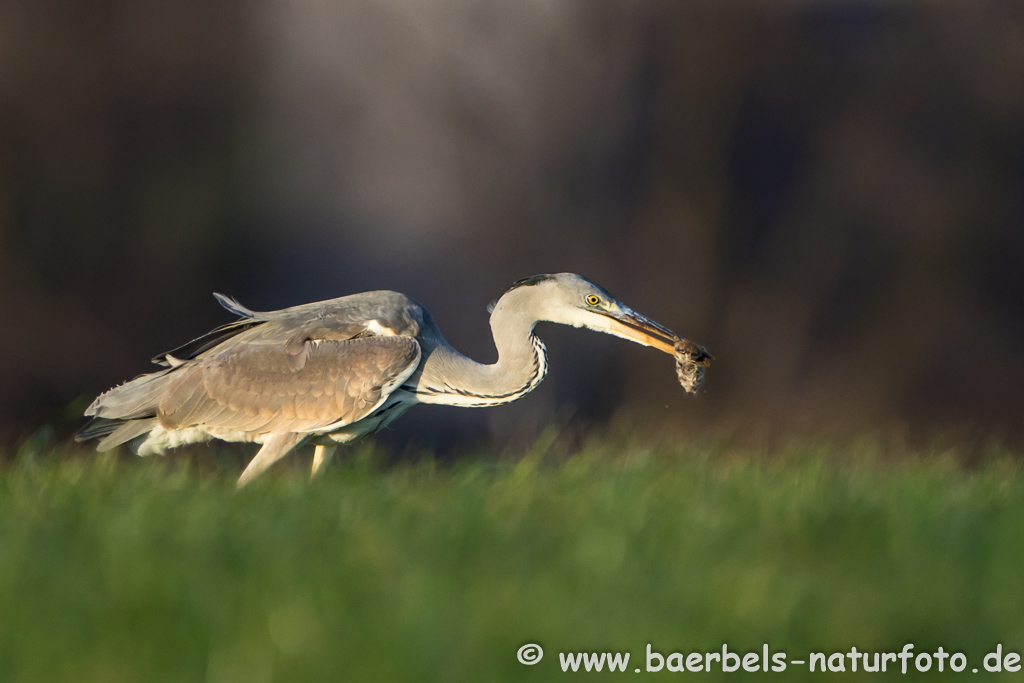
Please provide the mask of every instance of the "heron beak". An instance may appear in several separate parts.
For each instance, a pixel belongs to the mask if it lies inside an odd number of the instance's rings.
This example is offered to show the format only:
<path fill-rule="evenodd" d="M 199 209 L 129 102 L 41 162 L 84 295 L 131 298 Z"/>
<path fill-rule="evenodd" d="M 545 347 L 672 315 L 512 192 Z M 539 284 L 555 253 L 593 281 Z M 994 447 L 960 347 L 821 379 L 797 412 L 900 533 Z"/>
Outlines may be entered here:
<path fill-rule="evenodd" d="M 611 331 L 618 335 L 657 349 L 671 355 L 675 355 L 675 343 L 680 339 L 674 332 L 654 321 L 633 311 L 623 305 L 620 310 L 615 312 L 600 312 L 611 318 Z"/>

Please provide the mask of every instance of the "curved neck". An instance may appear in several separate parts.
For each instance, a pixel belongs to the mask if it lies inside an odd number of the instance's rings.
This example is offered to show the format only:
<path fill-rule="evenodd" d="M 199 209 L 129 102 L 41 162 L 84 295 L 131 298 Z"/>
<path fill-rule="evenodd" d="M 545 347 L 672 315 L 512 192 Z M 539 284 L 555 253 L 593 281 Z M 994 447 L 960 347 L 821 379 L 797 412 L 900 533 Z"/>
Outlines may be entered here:
<path fill-rule="evenodd" d="M 506 305 L 507 294 L 495 307 L 490 320 L 494 340 L 498 353 L 498 362 L 489 365 L 476 362 L 452 348 L 435 327 L 434 335 L 424 334 L 424 358 L 419 372 L 409 382 L 414 384 L 417 397 L 421 402 L 475 407 L 502 404 L 518 399 L 531 391 L 542 381 L 547 371 L 546 349 L 540 339 L 532 333 L 538 318 L 522 306 Z"/>

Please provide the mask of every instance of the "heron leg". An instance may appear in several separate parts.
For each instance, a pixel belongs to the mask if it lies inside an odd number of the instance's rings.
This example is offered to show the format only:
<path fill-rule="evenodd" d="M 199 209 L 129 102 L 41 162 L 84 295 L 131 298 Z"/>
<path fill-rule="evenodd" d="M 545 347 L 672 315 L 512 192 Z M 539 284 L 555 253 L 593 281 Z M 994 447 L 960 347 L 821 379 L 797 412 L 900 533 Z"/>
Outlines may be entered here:
<path fill-rule="evenodd" d="M 237 486 L 241 488 L 289 452 L 305 439 L 307 435 L 288 432 L 286 433 L 272 433 L 265 438 L 262 447 L 243 472 L 238 481 Z"/>
<path fill-rule="evenodd" d="M 316 445 L 314 452 L 311 475 L 311 479 L 315 478 L 322 472 L 324 467 L 330 462 L 334 455 L 337 448 L 336 444 L 328 445 Z"/>

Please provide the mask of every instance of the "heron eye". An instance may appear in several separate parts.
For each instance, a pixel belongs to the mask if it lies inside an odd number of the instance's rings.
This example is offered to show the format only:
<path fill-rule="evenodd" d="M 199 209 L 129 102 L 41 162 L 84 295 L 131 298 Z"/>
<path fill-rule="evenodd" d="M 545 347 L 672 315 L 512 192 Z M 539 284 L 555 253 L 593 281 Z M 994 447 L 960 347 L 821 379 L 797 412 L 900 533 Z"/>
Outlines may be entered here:
<path fill-rule="evenodd" d="M 600 298 L 595 295 L 589 295 L 586 299 L 587 303 L 592 306 L 595 306 L 600 303 Z"/>

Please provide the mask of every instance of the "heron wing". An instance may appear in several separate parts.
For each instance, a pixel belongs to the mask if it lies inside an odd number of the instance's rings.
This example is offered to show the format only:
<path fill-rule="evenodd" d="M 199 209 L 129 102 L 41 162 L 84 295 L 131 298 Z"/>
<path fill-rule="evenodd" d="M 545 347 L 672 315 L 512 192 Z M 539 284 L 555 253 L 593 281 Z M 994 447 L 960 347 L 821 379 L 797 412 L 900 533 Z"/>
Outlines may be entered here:
<path fill-rule="evenodd" d="M 400 293 L 388 291 L 373 291 L 274 311 L 258 312 L 249 309 L 230 297 L 215 293 L 218 302 L 226 309 L 240 316 L 239 320 L 221 326 L 168 352 L 156 356 L 151 361 L 164 367 L 177 367 L 185 361 L 192 360 L 232 339 L 240 342 L 256 340 L 263 342 L 278 340 L 286 343 L 286 350 L 294 356 L 300 356 L 305 342 L 312 340 L 346 340 L 362 336 L 385 335 L 397 335 L 414 337 L 419 333 L 423 315 L 420 305 Z"/>
<path fill-rule="evenodd" d="M 406 336 L 369 336 L 345 340 L 309 339 L 299 344 L 278 339 L 223 344 L 178 370 L 181 376 L 160 401 L 157 416 L 163 426 L 173 428 L 199 426 L 258 434 L 273 432 L 321 432 L 333 430 L 360 420 L 378 409 L 394 389 L 400 386 L 417 369 L 421 356 L 420 344 L 414 338 Z"/>

